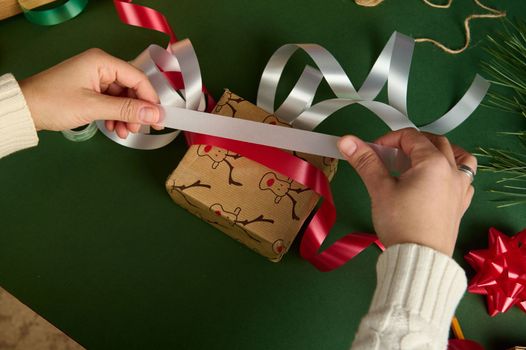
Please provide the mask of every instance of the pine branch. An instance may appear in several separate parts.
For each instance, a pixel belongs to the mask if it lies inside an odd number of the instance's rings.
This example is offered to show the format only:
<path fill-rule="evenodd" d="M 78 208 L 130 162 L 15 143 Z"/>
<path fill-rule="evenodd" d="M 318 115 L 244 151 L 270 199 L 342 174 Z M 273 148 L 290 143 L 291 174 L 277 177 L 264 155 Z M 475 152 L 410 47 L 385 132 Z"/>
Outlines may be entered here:
<path fill-rule="evenodd" d="M 526 23 L 517 19 L 516 23 L 506 20 L 503 31 L 493 36 L 488 36 L 489 45 L 485 49 L 490 58 L 481 64 L 483 71 L 491 77 L 493 85 L 508 90 L 506 94 L 492 91 L 488 94 L 489 97 L 487 105 L 499 108 L 505 111 L 517 113 L 526 117 Z"/>
<path fill-rule="evenodd" d="M 504 134 L 517 136 L 521 140 L 524 147 L 524 152 L 516 152 L 490 148 L 490 149 L 479 148 L 479 153 L 474 154 L 485 162 L 478 167 L 481 171 L 493 172 L 491 173 L 509 175 L 502 178 L 495 183 L 501 185 L 502 190 L 494 189 L 489 191 L 505 198 L 496 201 L 504 202 L 496 207 L 503 208 L 522 204 L 526 204 L 526 187 L 522 185 L 526 180 L 526 130 L 525 132 L 505 133 Z"/>
<path fill-rule="evenodd" d="M 482 70 L 489 75 L 493 86 L 488 94 L 488 98 L 484 105 L 504 111 L 519 114 L 526 118 L 526 22 L 519 20 L 513 22 L 506 19 L 502 31 L 494 36 L 488 36 L 488 44 L 485 50 L 489 57 L 486 61 L 481 63 Z M 480 147 L 477 156 L 484 162 L 479 166 L 479 170 L 502 175 L 496 183 L 502 188 L 489 191 L 499 195 L 503 198 L 494 201 L 501 202 L 497 207 L 501 208 L 526 204 L 526 187 L 523 186 L 526 181 L 526 131 L 520 132 L 509 132 L 501 134 L 516 136 L 524 147 L 519 151 L 504 150 L 491 148 L 487 149 Z"/>

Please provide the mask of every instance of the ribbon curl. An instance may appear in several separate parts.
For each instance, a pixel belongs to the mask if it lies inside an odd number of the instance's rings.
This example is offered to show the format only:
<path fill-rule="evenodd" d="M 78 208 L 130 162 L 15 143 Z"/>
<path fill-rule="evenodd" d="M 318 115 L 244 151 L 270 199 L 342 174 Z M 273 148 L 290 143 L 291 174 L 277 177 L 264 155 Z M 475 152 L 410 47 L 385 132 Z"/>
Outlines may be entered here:
<path fill-rule="evenodd" d="M 514 306 L 516 306 L 526 313 L 526 229 L 511 237 L 506 235 L 494 228 L 490 228 L 489 233 L 489 245 L 488 249 L 470 251 L 465 257 L 466 260 L 477 272 L 470 282 L 468 287 L 468 291 L 475 294 L 487 295 L 487 299 L 488 313 L 492 316 L 505 312 Z"/>
<path fill-rule="evenodd" d="M 338 110 L 353 104 L 360 104 L 371 111 L 393 130 L 410 127 L 418 129 L 408 117 L 407 100 L 408 81 L 415 40 L 400 33 L 394 32 L 383 49 L 358 92 L 336 59 L 324 48 L 315 44 L 292 44 L 284 45 L 275 52 L 268 62 L 263 73 L 258 91 L 257 105 L 261 108 L 291 123 L 294 127 L 308 130 L 312 130 L 327 118 Z M 438 134 L 444 134 L 454 129 L 468 118 L 480 104 L 489 87 L 489 82 L 477 74 L 471 85 L 461 99 L 445 114 L 433 122 L 420 127 L 420 130 Z M 274 111 L 274 101 L 278 84 L 287 62 L 298 48 L 304 50 L 320 69 L 318 70 L 307 66 L 292 91 L 282 105 Z M 314 96 L 323 77 L 336 97 L 311 106 Z M 388 103 L 374 101 L 386 83 L 388 91 Z"/>

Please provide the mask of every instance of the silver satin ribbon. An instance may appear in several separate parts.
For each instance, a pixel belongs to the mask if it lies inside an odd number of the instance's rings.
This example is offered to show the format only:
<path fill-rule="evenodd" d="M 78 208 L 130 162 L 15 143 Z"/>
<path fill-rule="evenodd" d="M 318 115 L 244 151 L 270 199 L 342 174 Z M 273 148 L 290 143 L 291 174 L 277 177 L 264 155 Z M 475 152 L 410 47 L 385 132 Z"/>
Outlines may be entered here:
<path fill-rule="evenodd" d="M 205 108 L 205 99 L 201 90 L 202 84 L 198 61 L 190 41 L 184 40 L 173 44 L 169 52 L 153 44 L 132 62 L 146 73 L 159 95 L 164 112 L 164 123 L 166 127 L 236 140 L 329 157 L 344 159 L 336 147 L 339 137 L 313 132 L 314 128 L 339 109 L 357 103 L 372 111 L 393 130 L 409 127 L 418 129 L 409 119 L 407 111 L 407 90 L 409 73 L 414 45 L 414 39 L 395 32 L 388 41 L 358 92 L 335 58 L 323 47 L 313 44 L 286 44 L 275 52 L 265 67 L 258 90 L 257 106 L 291 124 L 294 128 L 264 124 L 236 118 L 227 118 L 203 112 Z M 489 82 L 477 75 L 468 90 L 455 106 L 435 121 L 419 128 L 420 130 L 443 135 L 461 124 L 478 107 L 489 87 Z M 318 69 L 307 66 L 288 96 L 279 108 L 275 109 L 275 99 L 277 87 L 287 62 L 298 49 L 304 50 L 314 61 Z M 170 143 L 177 135 L 178 131 L 163 135 L 131 134 L 124 140 L 105 130 L 103 121 L 98 121 L 98 126 L 103 133 L 119 144 L 129 147 L 143 149 L 155 149 Z M 370 143 L 391 171 L 403 171 L 411 165 L 405 154 L 399 150 Z M 312 105 L 317 89 L 324 78 L 337 97 Z M 178 71 L 182 74 L 185 90 L 175 91 L 158 67 L 165 71 Z M 388 104 L 374 100 L 387 82 L 388 88 Z"/>
<path fill-rule="evenodd" d="M 206 106 L 204 95 L 201 93 L 202 83 L 199 65 L 195 52 L 189 40 L 184 40 L 170 47 L 170 52 L 156 45 L 151 45 L 130 63 L 142 70 L 148 77 L 155 89 L 163 106 L 173 106 L 204 111 Z M 142 126 L 140 133 L 128 135 L 127 139 L 122 139 L 105 128 L 104 121 L 97 121 L 98 128 L 111 140 L 124 146 L 137 149 L 150 150 L 161 148 L 172 142 L 179 134 L 179 130 L 164 134 L 149 135 L 150 130 L 149 126 Z M 162 73 L 159 68 L 165 71 L 181 72 L 185 89 L 176 91 Z"/>
<path fill-rule="evenodd" d="M 357 91 L 335 58 L 323 47 L 313 44 L 287 44 L 278 49 L 270 59 L 263 72 L 257 98 L 257 106 L 287 121 L 296 128 L 312 130 L 332 114 L 342 108 L 357 103 L 372 111 L 393 130 L 409 127 L 418 129 L 409 119 L 407 111 L 407 94 L 409 73 L 414 47 L 414 39 L 396 32 L 390 38 L 359 90 Z M 489 87 L 489 83 L 477 74 L 471 85 L 459 102 L 444 115 L 435 121 L 419 128 L 420 130 L 438 134 L 447 133 L 462 123 L 473 112 L 483 99 Z M 274 109 L 277 86 L 287 62 L 298 49 L 305 51 L 320 69 L 309 67 L 305 69 L 291 93 L 277 110 Z M 337 98 L 323 101 L 311 107 L 311 103 L 323 76 Z M 381 91 L 386 82 L 388 86 L 388 104 L 374 100 Z"/>

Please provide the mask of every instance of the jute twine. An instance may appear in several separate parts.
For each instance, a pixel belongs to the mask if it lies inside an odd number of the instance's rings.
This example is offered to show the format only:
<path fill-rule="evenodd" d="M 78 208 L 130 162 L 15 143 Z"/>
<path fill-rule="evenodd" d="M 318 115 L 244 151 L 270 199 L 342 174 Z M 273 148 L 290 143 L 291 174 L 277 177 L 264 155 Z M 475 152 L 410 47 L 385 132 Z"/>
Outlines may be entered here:
<path fill-rule="evenodd" d="M 471 38 L 470 21 L 479 18 L 500 18 L 506 16 L 506 12 L 492 8 L 483 4 L 478 0 L 473 0 L 477 6 L 489 12 L 488 13 L 478 14 L 472 14 L 465 18 L 464 22 L 465 36 L 465 44 L 461 48 L 455 49 L 450 48 L 438 41 L 431 38 L 416 38 L 415 42 L 428 42 L 433 44 L 444 51 L 450 54 L 459 54 L 466 50 L 470 46 Z M 354 0 L 358 5 L 370 7 L 377 6 L 385 0 Z M 428 0 L 421 0 L 431 7 L 445 9 L 450 7 L 453 1 L 454 0 L 450 0 L 445 4 L 441 5 L 439 4 L 435 4 Z"/>

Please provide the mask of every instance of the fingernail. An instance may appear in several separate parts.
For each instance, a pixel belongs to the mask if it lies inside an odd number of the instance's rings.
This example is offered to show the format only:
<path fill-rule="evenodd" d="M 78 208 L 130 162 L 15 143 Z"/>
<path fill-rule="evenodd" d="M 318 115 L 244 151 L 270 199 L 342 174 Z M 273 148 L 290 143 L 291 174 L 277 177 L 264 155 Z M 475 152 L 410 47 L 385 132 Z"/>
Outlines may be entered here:
<path fill-rule="evenodd" d="M 340 151 L 345 155 L 349 157 L 353 155 L 357 148 L 357 144 L 350 138 L 349 137 L 345 137 L 340 140 L 339 145 Z"/>
<path fill-rule="evenodd" d="M 158 117 L 156 111 L 151 107 L 142 107 L 140 110 L 139 114 L 139 118 L 141 122 L 146 123 L 154 123 L 158 121 Z"/>

